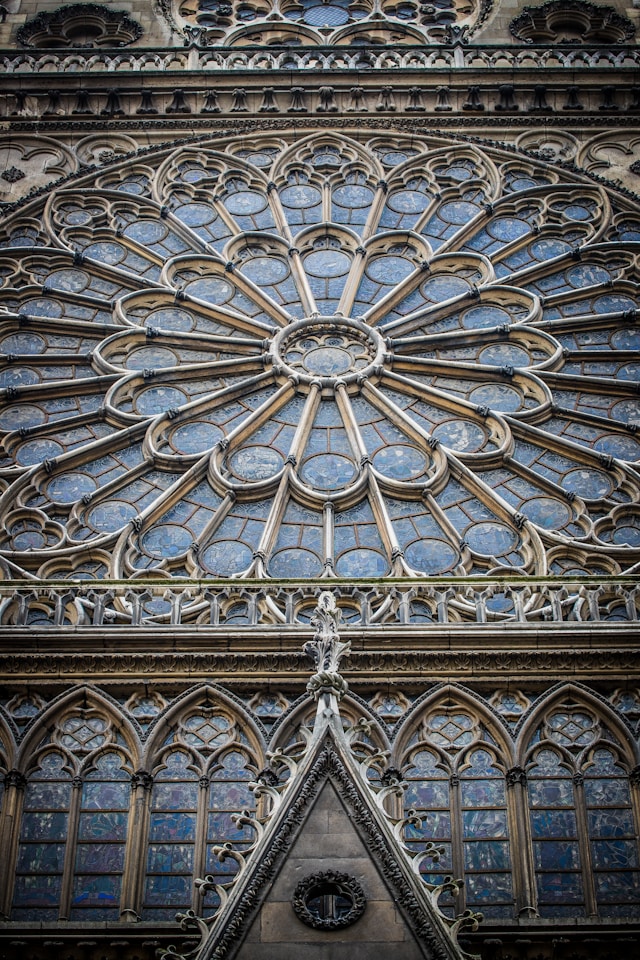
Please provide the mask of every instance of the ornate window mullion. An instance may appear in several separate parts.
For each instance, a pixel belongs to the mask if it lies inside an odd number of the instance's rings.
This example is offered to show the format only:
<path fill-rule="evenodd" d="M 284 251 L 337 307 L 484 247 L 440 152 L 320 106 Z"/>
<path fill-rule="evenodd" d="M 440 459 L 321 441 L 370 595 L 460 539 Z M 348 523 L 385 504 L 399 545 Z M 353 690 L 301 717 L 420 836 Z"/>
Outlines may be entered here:
<path fill-rule="evenodd" d="M 204 877 L 206 870 L 207 819 L 209 806 L 209 793 L 211 781 L 210 777 L 202 775 L 199 781 L 199 785 L 193 867 L 193 880 Z M 196 912 L 200 913 L 202 908 L 201 895 L 193 884 L 192 889 L 192 903 Z"/>
<path fill-rule="evenodd" d="M 266 569 L 270 552 L 276 539 L 279 527 L 288 501 L 289 481 L 286 471 L 281 480 L 272 505 L 269 517 L 263 531 L 257 548 L 254 555 L 254 560 L 249 571 L 248 576 L 266 577 Z"/>
<path fill-rule="evenodd" d="M 72 787 L 69 808 L 69 816 L 67 830 L 67 839 L 65 849 L 63 872 L 60 900 L 60 919 L 68 920 L 70 916 L 78 831 L 83 784 L 83 778 L 75 775 L 71 782 Z"/>
<path fill-rule="evenodd" d="M 328 576 L 333 574 L 335 561 L 334 548 L 335 505 L 330 500 L 324 503 L 323 512 L 323 541 L 324 573 Z"/>
<path fill-rule="evenodd" d="M 353 258 L 345 286 L 340 299 L 337 312 L 347 316 L 351 315 L 354 301 L 363 275 L 364 268 L 367 258 L 364 248 L 358 247 Z"/>
<path fill-rule="evenodd" d="M 146 870 L 146 841 L 149 831 L 149 824 L 151 793 L 153 785 L 153 777 L 145 771 L 140 771 L 132 777 L 131 802 L 127 846 L 123 879 L 120 916 L 123 921 L 137 921 L 140 917 Z"/>
<path fill-rule="evenodd" d="M 305 314 L 309 316 L 316 311 L 315 299 L 312 292 L 302 261 L 299 250 L 292 246 L 288 252 L 289 260 L 292 274 L 294 278 L 297 290 L 300 294 L 301 301 Z"/>
<path fill-rule="evenodd" d="M 403 562 L 403 553 L 395 533 L 376 478 L 370 473 L 369 482 L 370 500 L 384 544 L 388 551 L 392 566 L 394 576 L 406 576 L 406 571 Z M 371 466 L 367 467 L 371 472 Z"/>
<path fill-rule="evenodd" d="M 452 862 L 454 875 L 455 878 L 464 878 L 464 854 L 460 778 L 458 772 L 453 772 L 449 778 L 451 822 Z M 466 907 L 466 898 L 464 886 L 456 900 L 455 909 L 456 914 L 463 912 Z"/>
<path fill-rule="evenodd" d="M 272 211 L 279 235 L 285 238 L 291 247 L 293 242 L 293 238 L 291 230 L 280 199 L 278 189 L 275 189 L 275 184 L 270 183 L 267 189 L 270 206 Z"/>
<path fill-rule="evenodd" d="M 5 791 L 2 816 L 0 827 L 0 850 L 4 851 L 4 867 L 0 874 L 0 915 L 8 918 L 10 914 L 18 850 L 18 842 L 26 781 L 24 776 L 20 771 L 14 770 L 8 773 L 5 778 Z"/>
<path fill-rule="evenodd" d="M 576 772 L 573 777 L 577 829 L 584 888 L 585 907 L 587 918 L 597 917 L 598 911 L 592 862 L 589 840 L 589 832 L 584 791 L 584 775 L 580 772 Z"/>
<path fill-rule="evenodd" d="M 512 858 L 512 865 L 515 897 L 516 915 L 525 918 L 538 916 L 537 903 L 537 893 L 531 833 L 528 808 L 527 777 L 526 772 L 521 766 L 513 766 L 506 775 L 508 814 L 510 826 L 510 834 L 513 839 L 512 849 L 518 852 L 516 857 Z"/>
<path fill-rule="evenodd" d="M 373 236 L 376 230 L 386 200 L 388 187 L 387 182 L 381 179 L 378 183 L 376 191 L 366 223 L 362 229 L 361 236 L 362 242 Z"/>
<path fill-rule="evenodd" d="M 344 423 L 348 438 L 355 452 L 356 451 L 361 463 L 370 462 L 367 448 L 358 425 L 357 419 L 354 414 L 349 399 L 349 394 L 346 386 L 343 382 L 338 381 L 335 386 L 335 394 L 336 402 Z"/>

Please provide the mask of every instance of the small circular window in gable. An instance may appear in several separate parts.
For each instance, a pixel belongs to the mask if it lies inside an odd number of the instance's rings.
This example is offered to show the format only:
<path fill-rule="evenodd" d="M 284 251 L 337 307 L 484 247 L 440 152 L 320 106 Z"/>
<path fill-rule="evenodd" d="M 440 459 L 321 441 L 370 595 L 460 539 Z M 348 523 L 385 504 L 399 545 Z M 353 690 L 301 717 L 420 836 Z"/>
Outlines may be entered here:
<path fill-rule="evenodd" d="M 318 930 L 336 930 L 349 926 L 357 921 L 364 913 L 366 906 L 366 900 L 363 889 L 355 877 L 333 871 L 311 874 L 299 882 L 294 892 L 292 906 L 298 918 L 306 925 Z"/>

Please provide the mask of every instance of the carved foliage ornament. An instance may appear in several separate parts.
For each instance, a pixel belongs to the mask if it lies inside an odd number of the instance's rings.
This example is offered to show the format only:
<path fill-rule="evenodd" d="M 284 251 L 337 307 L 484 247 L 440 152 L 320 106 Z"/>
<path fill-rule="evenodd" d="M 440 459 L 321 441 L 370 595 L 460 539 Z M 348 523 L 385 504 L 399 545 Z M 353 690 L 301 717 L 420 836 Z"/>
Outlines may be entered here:
<path fill-rule="evenodd" d="M 143 31 L 141 25 L 129 17 L 125 11 L 115 11 L 101 5 L 89 3 L 68 5 L 52 11 L 41 12 L 17 31 L 18 44 L 28 47 L 44 48 L 63 47 L 91 47 L 95 46 L 120 47 L 134 42 L 142 36 Z"/>

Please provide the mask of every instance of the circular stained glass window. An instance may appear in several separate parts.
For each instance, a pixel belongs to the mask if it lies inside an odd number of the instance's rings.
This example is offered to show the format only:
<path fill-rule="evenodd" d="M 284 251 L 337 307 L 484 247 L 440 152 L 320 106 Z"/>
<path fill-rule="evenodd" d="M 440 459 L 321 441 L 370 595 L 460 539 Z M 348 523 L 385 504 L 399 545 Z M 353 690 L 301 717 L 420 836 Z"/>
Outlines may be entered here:
<path fill-rule="evenodd" d="M 146 174 L 127 195 L 126 224 L 120 218 L 122 192 L 138 173 L 124 161 L 104 191 L 88 176 L 28 202 L 7 216 L 0 325 L 5 403 L 0 415 L 5 517 L 26 516 L 33 525 L 0 539 L 0 549 L 25 576 L 69 576 L 70 569 L 89 569 L 99 550 L 106 578 L 126 579 L 150 572 L 167 577 L 368 578 L 491 574 L 496 567 L 538 577 L 561 570 L 626 571 L 640 563 L 640 541 L 633 517 L 640 502 L 637 376 L 638 333 L 626 310 L 639 310 L 637 252 L 626 235 L 616 197 L 558 168 L 553 183 L 537 160 L 445 138 L 413 136 L 410 150 L 379 133 L 375 142 L 326 130 L 322 137 L 252 136 L 250 148 L 224 138 L 163 148 L 145 155 Z M 42 224 L 35 275 L 29 248 L 10 245 L 25 219 Z M 298 18 L 352 15 L 342 2 L 305 3 Z M 110 211 L 98 236 L 92 236 L 93 209 Z M 580 236 L 579 262 L 564 231 L 568 223 Z M 86 257 L 80 268 L 69 246 Z"/>

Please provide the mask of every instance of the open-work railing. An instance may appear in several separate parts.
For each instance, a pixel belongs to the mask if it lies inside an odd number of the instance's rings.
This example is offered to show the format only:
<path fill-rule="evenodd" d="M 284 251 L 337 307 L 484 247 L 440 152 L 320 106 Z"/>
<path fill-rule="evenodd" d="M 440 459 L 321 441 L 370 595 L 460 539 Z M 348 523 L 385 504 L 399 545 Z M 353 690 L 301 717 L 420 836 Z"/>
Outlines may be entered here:
<path fill-rule="evenodd" d="M 83 74 L 126 72 L 151 72 L 272 71 L 289 70 L 300 71 L 448 69 L 482 70 L 551 68 L 582 69 L 605 68 L 637 68 L 640 62 L 640 48 L 634 45 L 589 46 L 505 45 L 485 45 L 439 44 L 430 46 L 332 47 L 246 47 L 238 48 L 190 47 L 82 50 L 0 51 L 0 71 L 12 74 L 77 74 L 84 80 Z"/>
<path fill-rule="evenodd" d="M 320 591 L 330 589 L 342 610 L 344 629 L 414 625 L 423 629 L 440 625 L 529 625 L 572 623 L 607 624 L 610 630 L 612 622 L 637 623 L 640 618 L 640 584 L 633 578 L 601 578 L 589 580 L 506 578 L 502 579 L 460 578 L 451 580 L 358 582 L 318 580 L 314 582 L 167 580 L 93 582 L 77 581 L 4 581 L 0 586 L 0 626 L 7 628 L 155 628 L 182 626 L 222 629 L 255 625 L 302 628 L 309 623 Z"/>

